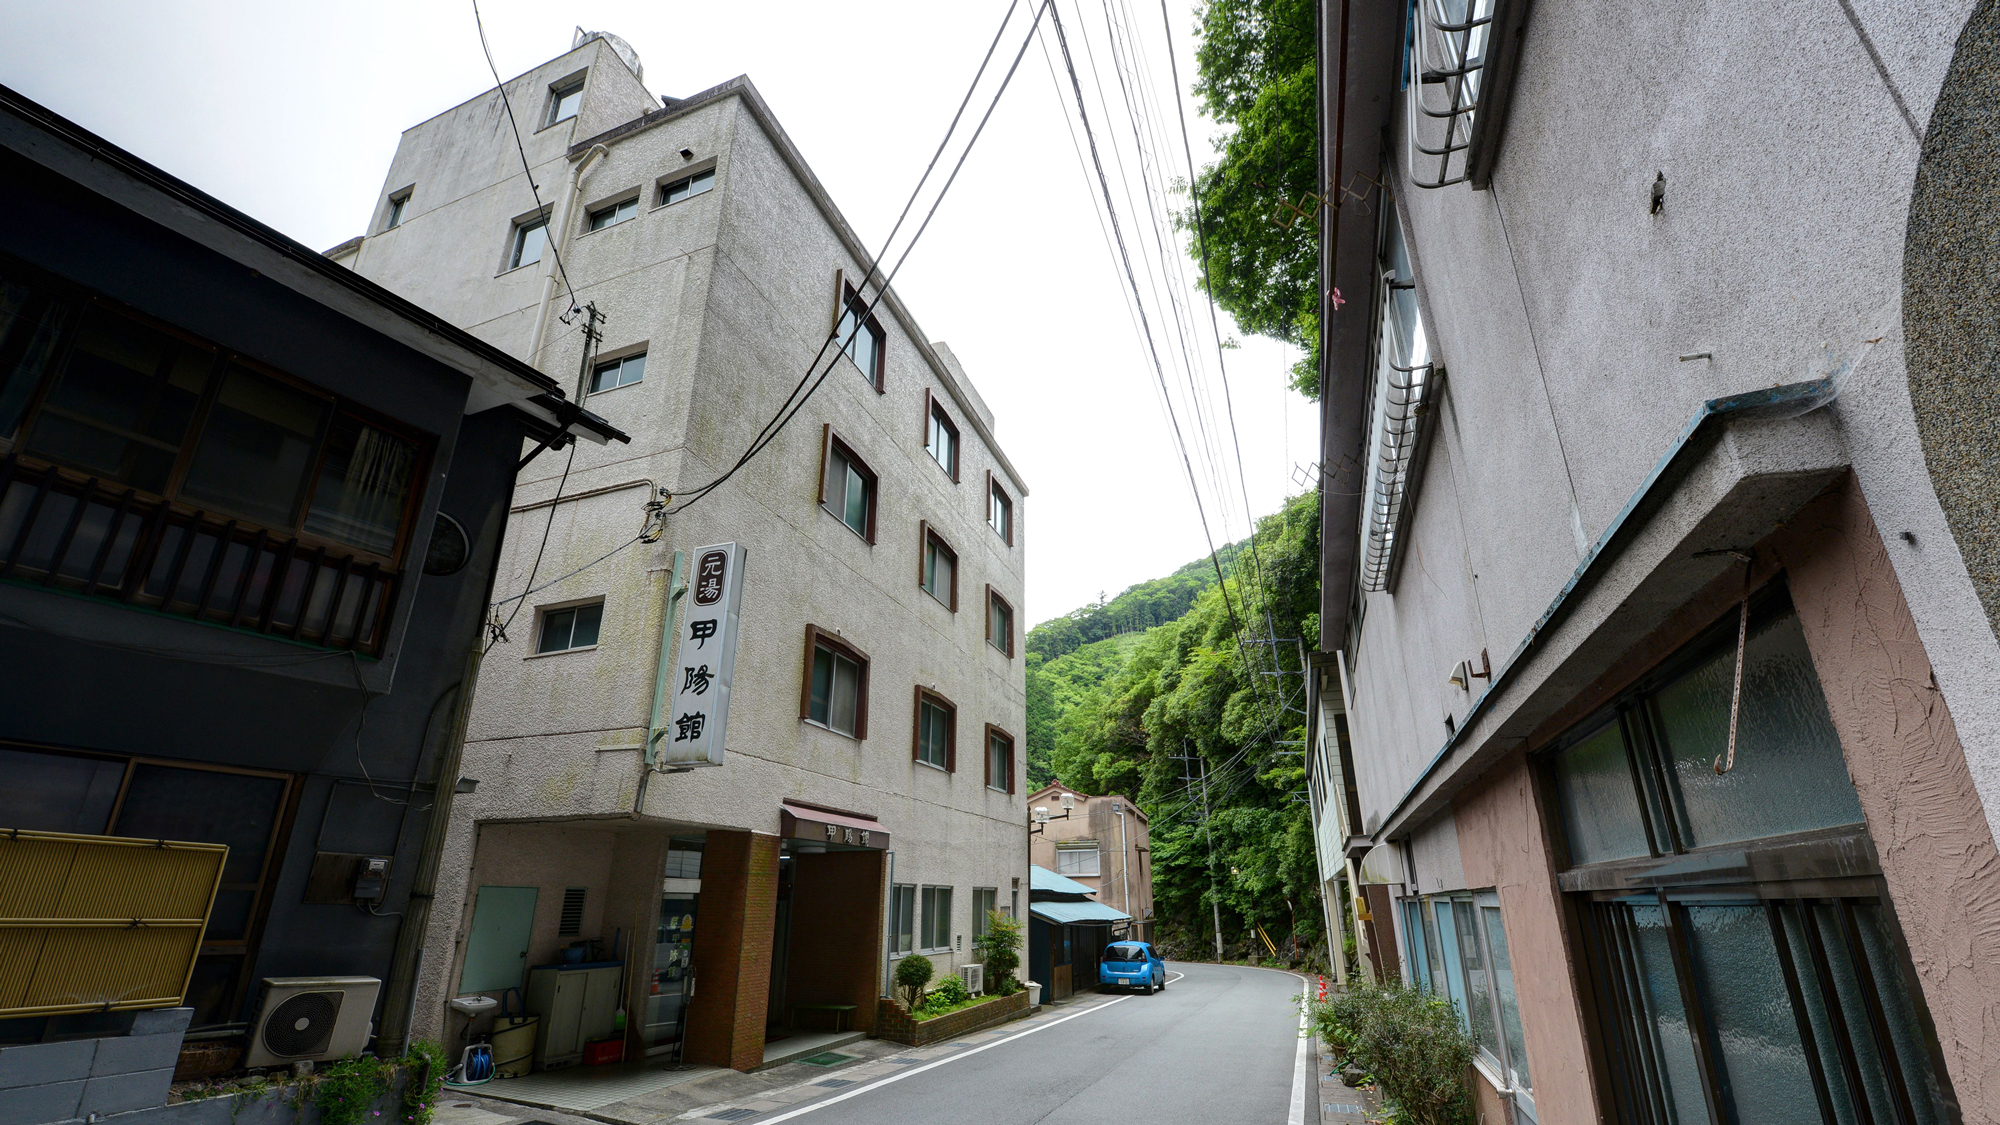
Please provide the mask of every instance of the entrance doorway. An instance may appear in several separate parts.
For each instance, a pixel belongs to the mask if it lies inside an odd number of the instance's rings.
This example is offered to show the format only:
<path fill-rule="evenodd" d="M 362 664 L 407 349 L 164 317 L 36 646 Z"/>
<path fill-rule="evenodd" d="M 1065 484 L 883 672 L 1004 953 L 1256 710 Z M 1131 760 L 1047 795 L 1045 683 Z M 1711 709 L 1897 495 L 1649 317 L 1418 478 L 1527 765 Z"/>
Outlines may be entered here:
<path fill-rule="evenodd" d="M 643 1031 L 645 1053 L 648 1057 L 670 1055 L 679 1061 L 685 1036 L 688 1003 L 694 987 L 693 947 L 700 895 L 703 836 L 675 836 L 670 839 L 665 863 L 655 941 L 652 979 L 646 1005 L 646 1021 Z"/>

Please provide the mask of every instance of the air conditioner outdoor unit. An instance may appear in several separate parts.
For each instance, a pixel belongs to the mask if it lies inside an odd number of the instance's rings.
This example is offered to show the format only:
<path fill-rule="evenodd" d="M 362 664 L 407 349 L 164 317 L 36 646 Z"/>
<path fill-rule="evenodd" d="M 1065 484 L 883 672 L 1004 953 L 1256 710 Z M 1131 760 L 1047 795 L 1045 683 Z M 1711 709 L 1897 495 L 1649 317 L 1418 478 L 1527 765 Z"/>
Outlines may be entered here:
<path fill-rule="evenodd" d="M 983 992 L 983 964 L 972 963 L 958 966 L 956 970 L 967 991 L 976 995 Z"/>
<path fill-rule="evenodd" d="M 298 1061 L 320 1061 L 355 1056 L 367 1047 L 372 1030 L 372 1016 L 381 984 L 378 978 L 358 976 L 264 978 L 265 990 L 243 1065 L 247 1067 L 283 1066 Z"/>

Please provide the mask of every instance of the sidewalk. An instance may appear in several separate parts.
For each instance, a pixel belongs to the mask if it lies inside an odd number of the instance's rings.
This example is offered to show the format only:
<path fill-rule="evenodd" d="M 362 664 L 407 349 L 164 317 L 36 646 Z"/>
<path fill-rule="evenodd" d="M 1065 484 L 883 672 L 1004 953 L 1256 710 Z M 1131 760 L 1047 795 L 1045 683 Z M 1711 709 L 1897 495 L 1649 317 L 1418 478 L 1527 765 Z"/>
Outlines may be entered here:
<path fill-rule="evenodd" d="M 1387 1119 L 1379 1093 L 1375 1088 L 1355 1089 L 1342 1082 L 1326 1043 L 1314 1035 L 1313 1044 L 1313 1063 L 1318 1082 L 1317 1090 L 1318 1120 L 1321 1125 L 1365 1125 Z M 1314 1120 L 1309 1112 L 1308 1121 Z"/>
<path fill-rule="evenodd" d="M 881 1040 L 863 1039 L 814 1056 L 814 1062 L 795 1061 L 748 1073 L 716 1068 L 696 1068 L 672 1074 L 665 1085 L 600 1105 L 558 1105 L 527 1090 L 516 1100 L 505 1079 L 472 1089 L 446 1089 L 441 1095 L 434 1125 L 592 1125 L 660 1125 L 667 1122 L 751 1122 L 765 1114 L 840 1095 L 845 1090 L 1015 1035 L 1039 1024 L 1106 1002 L 1108 998 L 1076 995 L 1060 1005 L 1047 1005 L 1018 1020 L 919 1049 Z M 514 1081 L 529 1084 L 537 1075 Z"/>

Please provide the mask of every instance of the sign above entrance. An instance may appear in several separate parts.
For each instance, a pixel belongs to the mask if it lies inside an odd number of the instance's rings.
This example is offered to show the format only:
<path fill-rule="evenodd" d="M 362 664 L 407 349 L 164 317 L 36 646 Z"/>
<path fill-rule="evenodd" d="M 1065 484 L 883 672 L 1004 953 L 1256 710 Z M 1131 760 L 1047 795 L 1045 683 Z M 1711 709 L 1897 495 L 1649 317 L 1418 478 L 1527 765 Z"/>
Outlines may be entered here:
<path fill-rule="evenodd" d="M 781 805 L 781 835 L 788 839 L 830 845 L 887 851 L 890 846 L 890 834 L 882 824 L 873 818 L 784 801 Z"/>
<path fill-rule="evenodd" d="M 675 688 L 669 724 L 654 734 L 659 746 L 658 758 L 666 767 L 720 766 L 724 760 L 727 719 L 737 644 L 746 553 L 737 543 L 727 543 L 703 547 L 695 551 L 689 612 L 680 637 L 674 677 Z"/>

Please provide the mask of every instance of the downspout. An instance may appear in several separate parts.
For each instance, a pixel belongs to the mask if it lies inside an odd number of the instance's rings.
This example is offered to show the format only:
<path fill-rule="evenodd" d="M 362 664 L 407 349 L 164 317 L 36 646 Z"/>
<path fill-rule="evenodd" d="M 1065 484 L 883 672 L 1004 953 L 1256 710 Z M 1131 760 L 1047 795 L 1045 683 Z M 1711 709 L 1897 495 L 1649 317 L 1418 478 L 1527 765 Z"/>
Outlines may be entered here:
<path fill-rule="evenodd" d="M 544 292 L 540 301 L 535 322 L 534 334 L 527 359 L 530 364 L 538 367 L 549 308 L 554 296 L 560 248 L 552 242 L 550 258 L 545 274 Z M 569 187 L 556 237 L 566 242 L 569 238 L 575 202 L 579 194 L 581 176 L 599 154 L 608 155 L 608 147 L 601 143 L 592 146 L 572 171 Z"/>
<path fill-rule="evenodd" d="M 1120 802 L 1113 807 L 1119 821 L 1121 848 L 1121 908 L 1129 917 L 1130 909 L 1128 869 L 1129 871 L 1129 854 L 1126 837 L 1124 804 Z M 1130 921 L 1127 925 L 1129 933 Z"/>

